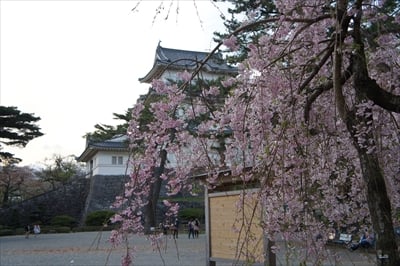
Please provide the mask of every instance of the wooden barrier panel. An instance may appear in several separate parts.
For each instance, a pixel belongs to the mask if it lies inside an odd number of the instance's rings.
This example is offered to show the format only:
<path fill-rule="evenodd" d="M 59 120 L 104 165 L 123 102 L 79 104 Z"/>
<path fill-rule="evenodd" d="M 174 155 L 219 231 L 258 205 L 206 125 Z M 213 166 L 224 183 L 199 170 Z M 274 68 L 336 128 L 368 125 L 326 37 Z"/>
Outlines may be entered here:
<path fill-rule="evenodd" d="M 239 190 L 238 192 L 209 194 L 210 238 L 210 253 L 211 257 L 215 258 L 253 262 L 262 262 L 264 259 L 264 236 L 263 231 L 260 225 L 261 217 L 261 207 L 255 199 L 256 192 L 244 196 Z"/>

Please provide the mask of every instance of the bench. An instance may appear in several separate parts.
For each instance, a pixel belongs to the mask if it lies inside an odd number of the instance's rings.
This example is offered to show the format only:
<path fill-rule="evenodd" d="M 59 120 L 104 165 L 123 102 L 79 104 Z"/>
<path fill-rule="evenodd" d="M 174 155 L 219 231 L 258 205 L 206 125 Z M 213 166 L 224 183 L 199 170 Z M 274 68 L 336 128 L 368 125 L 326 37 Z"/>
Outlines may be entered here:
<path fill-rule="evenodd" d="M 333 240 L 333 243 L 338 244 L 347 244 L 351 243 L 352 239 L 352 235 L 350 234 L 346 234 L 342 233 L 340 234 L 338 239 Z"/>

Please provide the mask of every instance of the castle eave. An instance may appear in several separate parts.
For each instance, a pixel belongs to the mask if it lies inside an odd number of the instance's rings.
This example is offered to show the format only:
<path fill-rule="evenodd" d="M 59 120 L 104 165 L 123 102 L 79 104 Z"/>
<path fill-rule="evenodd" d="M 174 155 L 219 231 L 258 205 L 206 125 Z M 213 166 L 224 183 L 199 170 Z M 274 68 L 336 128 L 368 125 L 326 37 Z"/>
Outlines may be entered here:
<path fill-rule="evenodd" d="M 101 148 L 93 146 L 88 146 L 82 154 L 78 157 L 77 161 L 82 162 L 87 162 L 91 160 L 98 152 L 103 151 L 123 152 L 127 152 L 129 151 L 128 148 L 107 148 L 103 147 Z"/>

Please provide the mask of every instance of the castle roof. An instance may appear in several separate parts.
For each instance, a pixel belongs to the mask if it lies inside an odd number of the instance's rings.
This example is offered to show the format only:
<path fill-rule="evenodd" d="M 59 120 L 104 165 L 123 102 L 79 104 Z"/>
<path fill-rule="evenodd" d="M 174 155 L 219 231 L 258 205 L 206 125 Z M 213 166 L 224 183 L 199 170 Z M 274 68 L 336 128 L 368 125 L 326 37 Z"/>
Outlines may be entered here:
<path fill-rule="evenodd" d="M 201 63 L 204 60 L 209 56 L 209 52 L 204 52 L 184 50 L 174 49 L 161 47 L 159 42 L 156 50 L 155 57 L 152 69 L 142 78 L 139 78 L 139 81 L 143 83 L 151 83 L 153 79 L 159 79 L 166 69 L 171 69 L 179 71 L 190 70 L 195 70 Z M 231 75 L 237 73 L 237 68 L 231 66 L 227 64 L 220 53 L 212 55 L 210 59 L 205 63 L 202 69 L 203 72 L 217 73 L 223 75 Z"/>
<path fill-rule="evenodd" d="M 117 136 L 113 138 L 108 140 L 102 141 L 95 141 L 87 140 L 86 148 L 85 149 L 83 153 L 78 157 L 77 161 L 83 162 L 87 162 L 94 157 L 94 155 L 100 151 L 109 151 L 128 152 L 129 150 L 129 146 L 127 136 Z"/>

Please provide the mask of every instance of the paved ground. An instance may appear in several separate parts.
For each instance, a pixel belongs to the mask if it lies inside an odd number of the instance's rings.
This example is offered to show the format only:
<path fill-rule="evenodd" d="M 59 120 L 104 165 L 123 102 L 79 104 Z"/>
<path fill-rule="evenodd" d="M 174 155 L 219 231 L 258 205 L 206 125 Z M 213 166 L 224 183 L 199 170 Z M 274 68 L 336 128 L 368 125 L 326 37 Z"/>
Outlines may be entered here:
<path fill-rule="evenodd" d="M 99 266 L 103 265 L 114 266 L 121 265 L 121 258 L 125 251 L 123 248 L 112 250 L 110 245 L 107 241 L 110 232 L 105 232 L 101 234 L 96 232 L 87 232 L 83 233 L 57 234 L 46 234 L 26 239 L 22 236 L 12 236 L 0 237 L 0 266 Z M 174 240 L 166 238 L 166 245 L 162 247 L 161 252 L 154 251 L 150 244 L 146 239 L 138 237 L 132 238 L 131 243 L 136 246 L 138 253 L 134 265 L 139 266 L 156 266 L 160 265 L 173 266 L 202 266 L 206 265 L 205 250 L 205 235 L 200 235 L 199 239 L 188 239 L 186 235 L 181 235 L 175 244 Z M 364 266 L 376 265 L 373 262 L 373 255 L 359 252 L 350 252 L 346 250 L 335 248 L 343 259 L 341 263 L 330 261 L 323 265 Z M 277 265 L 287 265 L 280 258 Z"/>
<path fill-rule="evenodd" d="M 27 240 L 22 236 L 14 236 L 0 237 L 0 266 L 80 266 L 121 265 L 121 258 L 126 251 L 125 248 L 111 249 L 111 245 L 107 242 L 109 236 L 109 232 L 98 233 L 96 232 L 87 232 L 83 233 L 55 234 L 44 234 L 37 237 L 30 236 Z M 151 266 L 164 265 L 163 259 L 166 265 L 189 265 L 196 266 L 205 265 L 205 241 L 204 234 L 197 239 L 188 239 L 182 235 L 176 242 L 179 249 L 177 250 L 174 240 L 167 238 L 165 246 L 161 248 L 161 252 L 155 251 L 150 244 L 148 240 L 138 237 L 132 239 L 131 244 L 136 246 L 138 255 L 135 259 L 135 265 L 142 266 Z"/>

